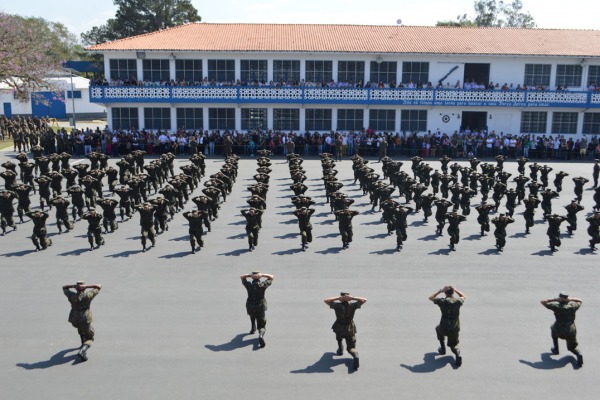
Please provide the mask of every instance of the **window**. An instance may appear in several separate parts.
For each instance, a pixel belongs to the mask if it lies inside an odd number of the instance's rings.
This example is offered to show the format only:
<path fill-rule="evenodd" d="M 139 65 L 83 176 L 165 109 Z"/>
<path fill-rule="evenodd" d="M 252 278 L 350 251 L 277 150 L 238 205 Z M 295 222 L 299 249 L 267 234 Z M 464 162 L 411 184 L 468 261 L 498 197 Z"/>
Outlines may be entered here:
<path fill-rule="evenodd" d="M 111 59 L 109 65 L 110 63 L 110 79 L 118 79 L 122 81 L 133 79 L 137 80 L 137 64 L 135 59 Z"/>
<path fill-rule="evenodd" d="M 420 81 L 425 85 L 429 82 L 429 62 L 403 62 L 402 67 L 402 83 L 406 84 L 412 81 L 412 82 L 416 84 Z"/>
<path fill-rule="evenodd" d="M 578 112 L 553 112 L 552 121 L 552 134 L 573 134 L 577 133 L 577 126 Z"/>
<path fill-rule="evenodd" d="M 134 128 L 138 128 L 139 123 L 138 108 L 112 108 L 112 127 L 115 131 L 119 129 L 128 130 Z"/>
<path fill-rule="evenodd" d="M 242 108 L 241 111 L 242 118 L 241 121 L 241 130 L 253 130 L 257 128 L 262 129 L 267 127 L 267 108 Z"/>
<path fill-rule="evenodd" d="M 411 132 L 422 132 L 427 130 L 427 110 L 401 110 L 401 130 Z"/>
<path fill-rule="evenodd" d="M 83 92 L 75 90 L 77 91 L 67 91 L 67 98 L 70 99 L 74 97 L 76 99 L 81 99 L 82 97 L 82 93 Z"/>
<path fill-rule="evenodd" d="M 551 64 L 526 64 L 525 67 L 524 84 L 529 86 L 532 85 L 538 85 L 549 86 L 550 84 Z"/>
<path fill-rule="evenodd" d="M 299 109 L 273 109 L 273 129 L 283 131 L 295 131 L 299 130 Z"/>
<path fill-rule="evenodd" d="M 582 65 L 557 65 L 556 86 L 565 86 L 570 87 L 574 86 L 577 87 L 581 87 L 582 77 Z"/>
<path fill-rule="evenodd" d="M 600 65 L 590 65 L 588 69 L 588 82 L 587 80 L 588 85 L 593 84 L 594 84 L 598 87 L 600 84 Z"/>
<path fill-rule="evenodd" d="M 381 81 L 385 84 L 397 80 L 396 73 L 397 75 L 397 62 L 384 62 L 386 61 L 380 63 L 373 61 L 371 63 L 370 82 L 376 84 Z"/>
<path fill-rule="evenodd" d="M 346 82 L 355 84 L 360 81 L 364 81 L 364 67 L 365 65 L 363 61 L 338 61 L 338 76 L 337 78 L 338 82 Z"/>
<path fill-rule="evenodd" d="M 371 109 L 369 112 L 369 127 L 375 131 L 395 131 L 395 110 Z"/>
<path fill-rule="evenodd" d="M 546 128 L 547 122 L 547 112 L 521 112 L 521 125 L 520 132 L 526 134 L 532 133 L 537 134 L 542 134 L 547 132 Z"/>
<path fill-rule="evenodd" d="M 203 130 L 203 108 L 177 108 L 176 112 L 177 118 L 177 128 L 189 130 Z"/>
<path fill-rule="evenodd" d="M 219 59 L 221 60 L 208 60 L 208 80 L 217 83 L 231 81 L 235 81 L 235 61 L 233 60 Z"/>
<path fill-rule="evenodd" d="M 161 81 L 166 82 L 170 81 L 169 60 L 143 60 L 143 79 L 153 82 L 159 82 Z"/>
<path fill-rule="evenodd" d="M 209 108 L 209 130 L 235 130 L 235 108 Z"/>
<path fill-rule="evenodd" d="M 144 108 L 144 125 L 145 129 L 156 130 L 167 130 L 171 129 L 170 112 L 170 108 Z"/>
<path fill-rule="evenodd" d="M 359 130 L 364 127 L 364 113 L 362 109 L 339 109 L 337 119 L 337 129 L 342 131 Z"/>
<path fill-rule="evenodd" d="M 327 84 L 333 79 L 332 74 L 332 61 L 306 61 L 306 81 L 320 83 L 324 80 Z"/>
<path fill-rule="evenodd" d="M 175 77 L 178 81 L 184 80 L 188 82 L 202 82 L 203 78 L 202 64 L 202 60 L 194 59 L 196 60 L 181 60 L 177 59 L 175 62 L 175 66 L 176 70 Z"/>
<path fill-rule="evenodd" d="M 582 133 L 585 134 L 593 134 L 595 135 L 600 133 L 600 113 L 584 113 L 584 117 Z"/>
<path fill-rule="evenodd" d="M 299 82 L 301 78 L 300 77 L 300 61 L 296 60 L 273 60 L 273 78 L 274 82 Z"/>
<path fill-rule="evenodd" d="M 267 77 L 267 60 L 241 60 L 241 79 L 243 82 L 252 83 L 255 81 L 260 82 L 266 82 L 268 78 Z"/>
<path fill-rule="evenodd" d="M 330 131 L 332 128 L 332 113 L 331 109 L 306 109 L 305 120 L 305 126 L 306 130 L 311 131 Z"/>

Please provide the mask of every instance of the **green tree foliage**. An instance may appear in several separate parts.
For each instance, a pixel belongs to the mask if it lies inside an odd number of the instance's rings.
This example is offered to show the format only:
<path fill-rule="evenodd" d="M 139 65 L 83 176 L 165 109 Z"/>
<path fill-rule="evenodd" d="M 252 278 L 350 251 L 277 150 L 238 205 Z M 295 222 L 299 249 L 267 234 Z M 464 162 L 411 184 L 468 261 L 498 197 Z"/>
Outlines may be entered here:
<path fill-rule="evenodd" d="M 103 25 L 94 27 L 81 35 L 85 44 L 91 45 L 151 32 L 191 22 L 199 22 L 201 18 L 190 0 L 112 0 L 117 7 L 116 17 L 110 19 Z"/>
<path fill-rule="evenodd" d="M 456 21 L 440 21 L 435 25 L 440 26 L 464 26 L 491 27 L 535 28 L 536 24 L 529 12 L 523 11 L 523 5 L 521 0 L 515 0 L 511 3 L 506 3 L 502 1 L 490 0 L 479 0 L 474 2 L 475 17 L 471 19 L 465 14 L 457 17 Z"/>

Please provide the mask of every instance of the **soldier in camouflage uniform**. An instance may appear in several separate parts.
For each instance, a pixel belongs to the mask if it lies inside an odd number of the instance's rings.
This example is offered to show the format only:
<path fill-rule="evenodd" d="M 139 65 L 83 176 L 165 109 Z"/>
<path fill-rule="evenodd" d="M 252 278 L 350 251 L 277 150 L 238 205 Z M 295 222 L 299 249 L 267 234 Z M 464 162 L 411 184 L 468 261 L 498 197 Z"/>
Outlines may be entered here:
<path fill-rule="evenodd" d="M 97 213 L 95 209 L 91 209 L 91 210 L 85 213 L 82 218 L 88 221 L 88 228 L 87 235 L 88 241 L 90 245 L 90 251 L 94 250 L 94 240 L 98 248 L 105 243 L 102 234 L 102 228 L 101 224 L 103 217 L 101 213 Z"/>
<path fill-rule="evenodd" d="M 464 303 L 465 298 L 464 294 L 453 286 L 447 286 L 437 291 L 428 298 L 440 308 L 442 316 L 440 322 L 436 329 L 437 338 L 440 343 L 438 351 L 439 355 L 446 355 L 446 350 L 445 337 L 448 338 L 448 346 L 455 355 L 455 364 L 458 368 L 462 363 L 462 358 L 458 347 L 459 341 L 460 322 L 459 317 L 461 307 Z M 437 297 L 438 295 L 444 293 L 446 297 Z M 455 292 L 459 297 L 454 297 Z"/>
<path fill-rule="evenodd" d="M 84 281 L 79 281 L 74 285 L 63 285 L 63 292 L 71 305 L 71 309 L 68 320 L 78 331 L 81 341 L 81 346 L 78 355 L 82 361 L 87 361 L 87 351 L 93 343 L 95 332 L 92 326 L 92 313 L 90 309 L 91 302 L 100 291 L 103 286 L 99 284 L 91 285 L 85 285 Z M 74 288 L 76 292 L 69 290 Z"/>
<path fill-rule="evenodd" d="M 195 209 L 191 211 L 184 212 L 183 215 L 189 222 L 189 230 L 191 249 L 192 254 L 195 254 L 196 250 L 196 242 L 198 245 L 200 251 L 204 244 L 202 237 L 203 233 L 203 218 L 202 213 L 204 212 L 197 209 Z"/>
<path fill-rule="evenodd" d="M 142 205 L 136 206 L 135 209 L 140 213 L 141 239 L 143 248 L 143 252 L 145 252 L 147 248 L 146 247 L 147 239 L 151 239 L 150 240 L 152 244 L 151 247 L 155 247 L 155 243 L 154 220 L 154 214 L 157 208 L 157 206 L 147 202 Z"/>
<path fill-rule="evenodd" d="M 569 297 L 567 293 L 561 292 L 557 298 L 553 299 L 547 299 L 541 300 L 541 304 L 548 309 L 552 310 L 555 315 L 556 321 L 551 327 L 551 333 L 553 344 L 551 351 L 555 355 L 559 354 L 558 339 L 564 339 L 567 343 L 567 349 L 577 356 L 577 364 L 580 368 L 583 364 L 583 357 L 578 348 L 577 336 L 575 321 L 576 313 L 582 303 L 581 299 Z"/>
<path fill-rule="evenodd" d="M 349 292 L 341 292 L 339 296 L 324 299 L 324 301 L 329 307 L 335 311 L 336 316 L 336 320 L 332 326 L 332 329 L 336 335 L 336 339 L 338 344 L 337 355 L 343 355 L 343 347 L 342 343 L 345 339 L 347 352 L 353 356 L 353 367 L 356 371 L 359 367 L 359 355 L 356 346 L 356 326 L 353 320 L 355 311 L 360 308 L 367 300 L 366 298 L 351 296 Z"/>
<path fill-rule="evenodd" d="M 273 283 L 274 275 L 262 273 L 255 271 L 250 274 L 241 275 L 241 280 L 248 293 L 246 304 L 246 309 L 251 321 L 251 329 L 250 334 L 254 334 L 258 327 L 259 336 L 258 340 L 261 348 L 264 348 L 266 344 L 264 338 L 267 320 L 266 321 L 267 302 L 265 298 L 265 291 Z M 247 281 L 249 277 L 252 281 Z M 266 278 L 265 280 L 261 280 L 261 278 Z"/>

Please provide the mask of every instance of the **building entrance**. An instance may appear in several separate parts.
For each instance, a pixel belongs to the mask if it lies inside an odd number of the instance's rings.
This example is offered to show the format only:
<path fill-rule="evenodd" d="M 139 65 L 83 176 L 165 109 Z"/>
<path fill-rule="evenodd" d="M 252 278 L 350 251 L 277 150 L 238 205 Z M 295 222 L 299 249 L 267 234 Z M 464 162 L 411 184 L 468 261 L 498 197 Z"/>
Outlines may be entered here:
<path fill-rule="evenodd" d="M 463 83 L 466 82 L 487 85 L 489 84 L 490 64 L 476 63 L 466 63 L 464 70 L 464 78 Z"/>
<path fill-rule="evenodd" d="M 472 131 L 476 131 L 487 130 L 487 112 L 479 112 L 463 111 L 461 117 L 461 131 L 468 129 Z"/>

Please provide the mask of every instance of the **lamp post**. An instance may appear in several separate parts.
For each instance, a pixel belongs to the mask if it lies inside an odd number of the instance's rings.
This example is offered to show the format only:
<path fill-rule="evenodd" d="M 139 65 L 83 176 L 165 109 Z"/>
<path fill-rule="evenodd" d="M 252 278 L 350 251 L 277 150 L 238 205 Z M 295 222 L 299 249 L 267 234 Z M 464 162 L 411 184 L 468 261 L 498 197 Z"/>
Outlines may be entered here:
<path fill-rule="evenodd" d="M 73 73 L 72 69 L 69 69 L 70 74 L 71 88 L 72 108 L 72 117 L 73 129 L 76 129 L 76 125 L 75 106 L 75 99 L 73 79 Z"/>

